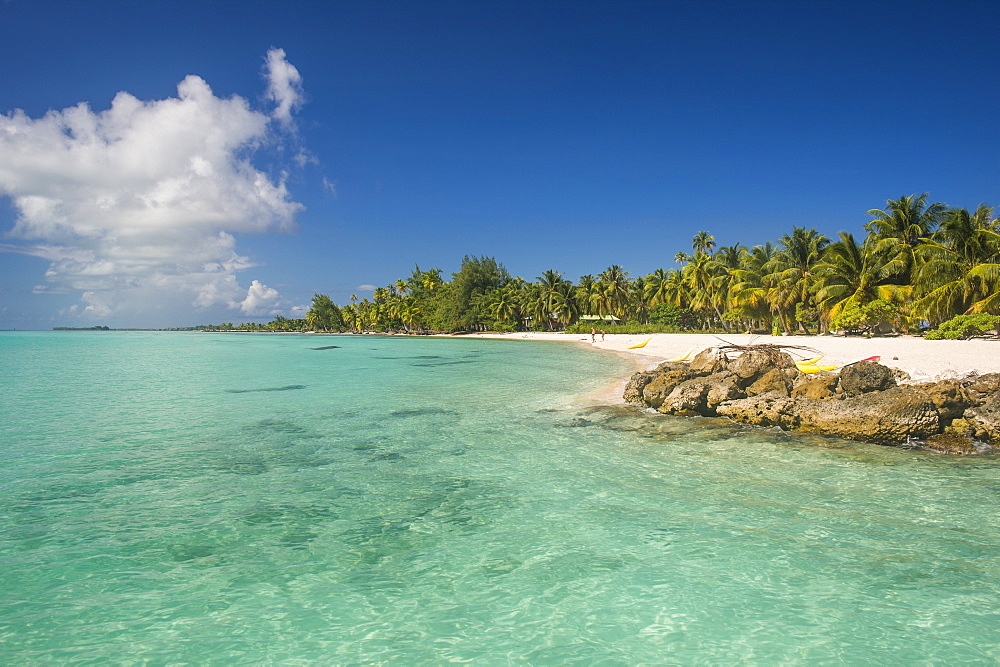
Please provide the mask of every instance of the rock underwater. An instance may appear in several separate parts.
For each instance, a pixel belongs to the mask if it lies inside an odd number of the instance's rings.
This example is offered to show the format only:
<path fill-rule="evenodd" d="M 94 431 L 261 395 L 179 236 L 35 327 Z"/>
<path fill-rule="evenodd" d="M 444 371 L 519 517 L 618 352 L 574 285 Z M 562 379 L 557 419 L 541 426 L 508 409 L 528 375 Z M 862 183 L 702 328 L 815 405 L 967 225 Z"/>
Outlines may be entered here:
<path fill-rule="evenodd" d="M 912 448 L 921 444 L 945 454 L 976 454 L 1000 445 L 1000 375 L 994 374 L 913 385 L 898 385 L 896 371 L 870 360 L 844 366 L 839 373 L 825 371 L 811 375 L 798 371 L 795 360 L 778 345 L 708 347 L 689 363 L 665 362 L 654 370 L 635 372 L 625 388 L 623 399 L 667 414 L 685 416 L 724 416 L 738 423 L 810 433 L 826 434 L 859 441 Z"/>

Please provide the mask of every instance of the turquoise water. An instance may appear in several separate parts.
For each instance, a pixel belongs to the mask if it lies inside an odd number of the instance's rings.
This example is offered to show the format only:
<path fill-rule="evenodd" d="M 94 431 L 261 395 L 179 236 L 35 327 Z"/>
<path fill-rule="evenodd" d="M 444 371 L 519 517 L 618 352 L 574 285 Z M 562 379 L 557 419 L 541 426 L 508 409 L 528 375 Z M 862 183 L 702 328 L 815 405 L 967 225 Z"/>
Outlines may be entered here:
<path fill-rule="evenodd" d="M 1000 459 L 956 458 L 743 428 L 718 420 L 651 416 L 626 407 L 593 406 L 587 397 L 633 369 L 627 360 L 572 345 L 473 340 L 174 333 L 43 332 L 0 335 L 0 663 L 233 663 L 421 664 L 466 661 L 478 664 L 797 663 L 995 663 L 1000 660 Z"/>

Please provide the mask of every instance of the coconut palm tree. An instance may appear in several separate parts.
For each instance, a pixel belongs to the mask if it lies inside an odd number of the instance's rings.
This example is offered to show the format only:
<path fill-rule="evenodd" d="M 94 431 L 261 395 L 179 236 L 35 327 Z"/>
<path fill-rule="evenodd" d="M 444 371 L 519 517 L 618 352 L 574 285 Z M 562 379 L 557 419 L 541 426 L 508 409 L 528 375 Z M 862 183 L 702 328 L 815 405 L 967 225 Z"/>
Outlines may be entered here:
<path fill-rule="evenodd" d="M 598 292 L 598 283 L 592 275 L 588 274 L 580 277 L 579 281 L 574 290 L 575 298 L 580 308 L 581 312 L 588 314 L 597 312 L 597 308 L 596 304 Z"/>
<path fill-rule="evenodd" d="M 782 324 L 783 330 L 788 331 L 795 320 L 796 304 L 801 303 L 809 307 L 813 288 L 813 267 L 820 261 L 825 246 L 829 243 L 829 239 L 815 230 L 798 227 L 793 227 L 792 233 L 783 235 L 779 240 L 777 249 L 767 269 L 768 273 L 765 279 L 765 285 L 769 288 L 768 299 Z M 797 323 L 802 333 L 808 333 L 803 324 Z"/>
<path fill-rule="evenodd" d="M 692 248 L 695 253 L 711 254 L 716 245 L 714 236 L 706 231 L 698 231 L 692 239 Z"/>
<path fill-rule="evenodd" d="M 982 312 L 996 314 L 1000 305 L 1000 222 L 993 217 L 993 208 L 983 204 L 972 213 L 965 209 L 955 209 L 948 212 L 942 221 L 941 226 L 930 238 L 915 249 L 918 267 L 915 279 L 915 287 L 921 296 L 915 304 L 915 311 L 937 324 L 958 314 Z"/>
<path fill-rule="evenodd" d="M 821 327 L 827 328 L 830 322 L 848 308 L 865 304 L 877 299 L 881 299 L 897 303 L 905 302 L 909 294 L 909 286 L 892 283 L 894 262 L 891 248 L 881 247 L 876 243 L 858 244 L 852 234 L 840 232 L 838 240 L 827 246 L 822 259 L 814 268 L 816 284 L 816 301 L 820 313 Z"/>
<path fill-rule="evenodd" d="M 733 270 L 733 281 L 729 291 L 729 306 L 735 317 L 740 317 L 748 326 L 753 324 L 769 328 L 772 310 L 767 298 L 769 291 L 764 282 L 768 274 L 767 269 L 774 258 L 774 249 L 771 242 L 753 247 L 742 254 L 739 268 Z"/>
<path fill-rule="evenodd" d="M 670 274 L 661 267 L 645 277 L 643 297 L 649 308 L 668 302 L 669 296 L 669 286 Z"/>
<path fill-rule="evenodd" d="M 599 275 L 598 280 L 601 284 L 601 294 L 608 312 L 600 313 L 602 316 L 611 314 L 623 320 L 628 306 L 629 294 L 629 281 L 627 276 L 630 272 L 626 271 L 619 265 L 612 265 Z"/>
<path fill-rule="evenodd" d="M 887 200 L 885 208 L 868 210 L 867 214 L 873 218 L 865 227 L 873 237 L 873 241 L 878 244 L 878 250 L 889 252 L 893 257 L 893 264 L 891 268 L 898 276 L 894 282 L 900 284 L 912 282 L 913 274 L 916 268 L 915 248 L 935 231 L 948 208 L 942 203 L 927 204 L 928 192 L 918 195 L 903 196 L 897 200 Z"/>

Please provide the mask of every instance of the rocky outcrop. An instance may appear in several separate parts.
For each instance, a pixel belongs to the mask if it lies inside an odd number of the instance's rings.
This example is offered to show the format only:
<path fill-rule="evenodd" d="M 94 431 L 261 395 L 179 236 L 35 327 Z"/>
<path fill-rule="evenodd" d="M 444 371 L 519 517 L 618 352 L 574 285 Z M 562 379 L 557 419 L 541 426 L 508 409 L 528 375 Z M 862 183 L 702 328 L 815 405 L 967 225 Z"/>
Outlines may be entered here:
<path fill-rule="evenodd" d="M 967 411 L 964 416 L 965 421 L 977 437 L 1000 445 L 1000 393 L 994 393 L 981 405 Z"/>
<path fill-rule="evenodd" d="M 836 392 L 839 379 L 836 375 L 824 375 L 820 376 L 812 376 L 808 379 L 794 387 L 791 394 L 792 398 L 802 398 L 810 400 L 822 400 L 834 398 L 840 398 Z"/>
<path fill-rule="evenodd" d="M 975 401 L 962 383 L 956 380 L 943 380 L 938 382 L 913 385 L 913 389 L 925 394 L 933 403 L 942 421 L 949 422 L 963 415 L 967 409 L 975 405 Z"/>
<path fill-rule="evenodd" d="M 897 385 L 891 369 L 887 367 L 872 361 L 862 361 L 850 365 L 842 369 L 839 376 L 839 390 L 847 396 L 858 396 L 865 393 L 885 390 Z"/>
<path fill-rule="evenodd" d="M 964 386 L 975 405 L 982 405 L 990 395 L 1000 392 L 1000 373 L 991 373 L 975 377 Z"/>
<path fill-rule="evenodd" d="M 911 439 L 922 439 L 939 432 L 941 427 L 940 417 L 931 400 L 923 393 L 907 387 L 893 387 L 884 391 L 872 392 L 838 401 L 813 401 L 801 400 L 796 403 L 794 412 L 798 418 L 798 427 L 804 431 L 834 435 L 850 439 L 892 445 L 904 444 Z"/>
<path fill-rule="evenodd" d="M 678 385 L 693 377 L 693 373 L 689 369 L 667 370 L 660 373 L 644 387 L 642 392 L 643 402 L 648 406 L 658 410 L 664 401 Z"/>
<path fill-rule="evenodd" d="M 914 385 L 897 385 L 897 375 L 890 368 L 868 361 L 848 365 L 839 374 L 825 373 L 810 376 L 799 372 L 792 357 L 776 345 L 740 347 L 738 356 L 730 357 L 721 347 L 701 351 L 690 364 L 666 361 L 655 370 L 635 374 L 626 386 L 625 399 L 671 415 L 721 416 L 749 425 L 824 434 L 887 445 L 913 446 L 918 442 L 944 453 L 967 454 L 988 449 L 987 442 L 1000 445 L 1000 374 Z"/>
<path fill-rule="evenodd" d="M 787 429 L 793 429 L 799 424 L 795 409 L 795 401 L 790 398 L 779 393 L 773 393 L 759 394 L 748 398 L 729 401 L 716 407 L 717 414 L 741 423 L 757 426 L 767 427 L 776 426 Z"/>
<path fill-rule="evenodd" d="M 638 403 L 642 402 L 644 389 L 658 374 L 652 371 L 641 371 L 634 373 L 626 385 L 623 393 L 623 397 L 626 402 L 634 403 Z"/>

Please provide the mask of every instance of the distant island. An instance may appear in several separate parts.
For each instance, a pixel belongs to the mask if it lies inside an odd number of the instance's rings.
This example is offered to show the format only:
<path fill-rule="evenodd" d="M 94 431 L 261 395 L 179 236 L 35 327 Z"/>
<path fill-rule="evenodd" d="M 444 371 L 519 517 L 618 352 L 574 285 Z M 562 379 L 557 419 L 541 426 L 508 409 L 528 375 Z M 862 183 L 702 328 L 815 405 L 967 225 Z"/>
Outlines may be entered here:
<path fill-rule="evenodd" d="M 53 327 L 53 330 L 58 331 L 110 331 L 111 329 L 106 326 L 92 326 L 90 327 Z"/>

